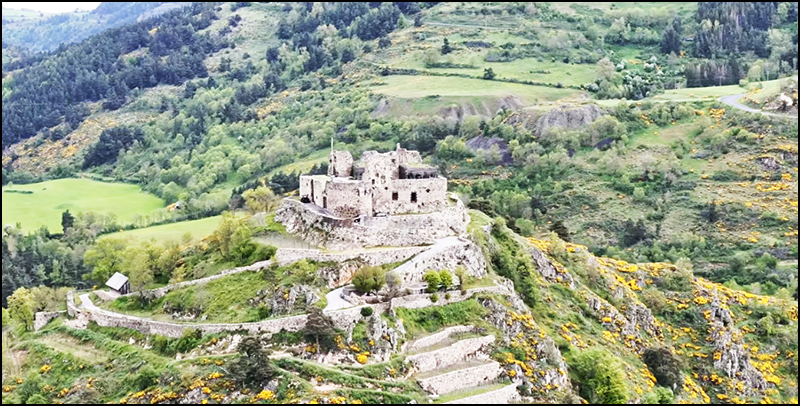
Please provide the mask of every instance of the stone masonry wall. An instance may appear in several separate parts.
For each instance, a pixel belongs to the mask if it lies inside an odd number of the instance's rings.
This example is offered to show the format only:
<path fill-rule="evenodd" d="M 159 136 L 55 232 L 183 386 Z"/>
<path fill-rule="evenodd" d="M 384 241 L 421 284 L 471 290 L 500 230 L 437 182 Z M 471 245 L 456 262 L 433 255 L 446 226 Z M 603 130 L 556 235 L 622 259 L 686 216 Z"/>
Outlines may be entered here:
<path fill-rule="evenodd" d="M 54 312 L 36 312 L 34 322 L 34 331 L 38 331 L 42 328 L 51 320 L 67 313 L 67 311 L 56 311 Z"/>
<path fill-rule="evenodd" d="M 453 291 L 447 292 L 451 296 L 449 300 L 445 299 L 444 294 L 438 293 L 439 299 L 435 303 L 430 300 L 431 294 L 422 294 L 402 296 L 391 300 L 391 308 L 406 308 L 410 309 L 425 308 L 436 306 L 441 306 L 466 300 L 478 293 L 492 293 L 504 295 L 512 294 L 507 287 L 501 286 L 488 287 L 469 289 L 466 294 L 462 295 L 459 291 Z"/>
<path fill-rule="evenodd" d="M 349 151 L 331 151 L 329 158 L 328 176 L 335 177 L 350 177 L 354 162 L 353 158 Z"/>
<path fill-rule="evenodd" d="M 498 362 L 493 361 L 489 363 L 470 368 L 461 369 L 456 371 L 435 376 L 430 378 L 419 380 L 419 383 L 423 390 L 429 393 L 439 395 L 448 393 L 489 383 L 500 376 L 503 371 Z"/>
<path fill-rule="evenodd" d="M 447 402 L 444 404 L 471 404 L 475 405 L 486 404 L 511 404 L 521 399 L 516 388 L 519 385 L 516 383 L 512 383 L 500 389 L 484 393 Z"/>
<path fill-rule="evenodd" d="M 455 326 L 446 328 L 442 331 L 416 340 L 412 342 L 404 344 L 401 351 L 408 352 L 432 346 L 438 344 L 438 343 L 447 339 L 453 334 L 465 332 L 470 332 L 474 330 L 474 326 L 470 325 L 466 326 Z"/>
<path fill-rule="evenodd" d="M 276 214 L 275 220 L 283 224 L 289 232 L 302 238 L 310 244 L 334 250 L 350 250 L 359 248 L 384 246 L 391 247 L 427 245 L 448 236 L 465 234 L 469 218 L 467 211 L 457 197 L 450 197 L 447 207 L 439 212 L 427 214 L 413 214 L 383 217 L 368 217 L 361 223 L 357 223 L 350 226 L 340 226 L 326 217 L 308 208 L 298 201 L 286 198 Z"/>
<path fill-rule="evenodd" d="M 447 347 L 436 350 L 410 356 L 406 358 L 406 361 L 411 363 L 418 372 L 425 372 L 434 370 L 444 368 L 462 361 L 469 357 L 474 356 L 482 350 L 488 345 L 495 341 L 495 337 L 491 335 L 458 341 Z"/>

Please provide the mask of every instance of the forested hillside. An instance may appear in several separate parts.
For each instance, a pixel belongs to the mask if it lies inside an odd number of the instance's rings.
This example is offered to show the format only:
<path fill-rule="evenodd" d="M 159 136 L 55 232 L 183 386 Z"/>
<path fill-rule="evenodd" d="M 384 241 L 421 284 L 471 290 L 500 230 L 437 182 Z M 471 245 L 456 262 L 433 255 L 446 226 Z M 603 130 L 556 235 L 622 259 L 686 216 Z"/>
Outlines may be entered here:
<path fill-rule="evenodd" d="M 62 308 L 66 290 L 100 288 L 114 272 L 126 273 L 137 291 L 205 277 L 274 257 L 276 247 L 306 247 L 272 219 L 282 197 L 296 195 L 301 174 L 326 174 L 331 147 L 358 155 L 367 150 L 415 149 L 448 180 L 448 186 L 472 212 L 470 239 L 482 246 L 494 281 L 510 280 L 524 304 L 469 299 L 459 305 L 479 313 L 514 311 L 521 326 L 525 311 L 555 326 L 547 334 L 555 337 L 569 367 L 551 365 L 554 374 L 570 377 L 571 389 L 556 394 L 544 385 L 563 381 L 550 376 L 526 380 L 528 400 L 603 402 L 613 400 L 708 402 L 761 401 L 796 401 L 796 321 L 798 238 L 797 3 L 537 3 L 398 2 L 394 3 L 193 3 L 152 16 L 173 3 L 104 3 L 91 13 L 3 22 L 2 173 L 4 204 L 2 299 L 19 316 L 3 325 L 20 326 L 19 306 L 48 311 Z M 174 291 L 163 300 L 104 303 L 106 309 L 163 320 L 255 322 L 306 311 L 280 301 L 294 285 L 306 285 L 324 301 L 329 290 L 321 279 L 332 265 L 313 261 L 264 272 L 264 282 L 240 275 L 225 277 L 244 294 L 231 296 L 224 283 Z M 140 333 L 98 328 L 77 333 L 59 324 L 47 333 L 14 332 L 15 352 L 4 349 L 4 384 L 12 385 L 21 402 L 34 395 L 29 386 L 71 387 L 90 378 L 75 370 L 47 376 L 39 368 L 67 347 L 94 341 L 97 359 L 108 360 L 133 348 L 166 372 L 180 365 L 171 359 L 221 335 L 123 347 L 117 340 L 149 340 Z M 668 375 L 628 386 L 623 397 L 603 398 L 586 389 L 586 354 L 592 346 L 607 346 L 621 361 L 607 361 L 630 375 L 652 363 L 643 359 L 644 347 L 663 346 L 683 358 Z M 368 370 L 345 368 L 332 377 L 312 363 L 278 362 L 279 369 L 340 386 L 338 396 L 367 401 L 376 381 L 398 376 L 397 347 L 386 362 Z M 585 306 L 590 296 L 626 315 L 642 304 L 671 336 L 628 340 Z M 135 386 L 114 390 L 114 381 L 85 398 L 94 401 L 135 401 L 127 392 L 150 391 L 134 399 L 150 401 L 167 392 L 171 382 L 127 364 L 114 379 L 145 375 Z M 759 349 L 732 369 L 722 366 L 714 353 L 726 346 L 715 332 L 697 336 L 717 320 L 737 341 Z M 313 390 L 290 379 L 257 400 L 316 399 Z M 79 199 L 58 200 L 56 180 L 67 178 L 114 209 Z M 240 377 L 213 387 L 233 401 L 237 391 L 265 391 Z M 314 333 L 275 335 L 272 344 L 319 347 Z M 480 317 L 455 318 L 425 327 L 409 327 L 407 339 L 454 324 L 479 323 Z M 210 363 L 192 366 L 195 376 L 169 378 L 189 394 L 193 379 L 219 371 Z M 354 360 L 370 346 L 364 324 L 351 332 Z M 127 183 L 124 205 L 103 194 L 102 184 Z M 523 363 L 534 359 L 519 339 L 517 347 L 494 348 Z M 544 274 L 549 267 L 530 257 L 530 245 L 547 254 L 562 281 Z M 428 401 L 413 381 L 397 384 L 415 394 L 407 399 L 387 397 L 383 401 Z M 8 380 L 24 377 L 35 361 L 43 379 L 26 386 Z M 24 348 L 32 357 L 7 371 L 6 357 Z M 550 300 L 570 309 L 570 317 L 546 312 Z M 501 341 L 511 332 L 484 324 Z M 512 361 L 514 374 L 526 375 L 528 369 Z M 406 313 L 422 325 L 427 314 Z M 45 401 L 70 397 L 49 391 Z M 488 238 L 475 230 L 491 225 Z"/>
<path fill-rule="evenodd" d="M 52 51 L 56 49 L 62 44 L 68 44 L 77 42 L 109 29 L 129 24 L 158 15 L 167 11 L 189 5 L 189 2 L 105 2 L 92 11 L 67 13 L 54 15 L 43 13 L 23 19 L 11 15 L 7 18 L 4 10 L 2 28 L 3 44 L 20 46 L 31 52 Z"/>

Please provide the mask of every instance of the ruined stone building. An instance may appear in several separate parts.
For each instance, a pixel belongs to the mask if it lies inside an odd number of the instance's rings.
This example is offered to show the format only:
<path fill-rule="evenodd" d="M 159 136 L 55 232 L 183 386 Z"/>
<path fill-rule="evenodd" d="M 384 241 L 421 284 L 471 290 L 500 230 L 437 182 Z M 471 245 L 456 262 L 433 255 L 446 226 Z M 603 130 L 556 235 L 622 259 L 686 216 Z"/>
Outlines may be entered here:
<path fill-rule="evenodd" d="M 302 203 L 312 203 L 322 209 L 323 214 L 346 219 L 391 215 L 432 213 L 442 210 L 447 204 L 447 180 L 438 174 L 438 169 L 422 163 L 419 152 L 402 149 L 398 143 L 396 150 L 384 153 L 369 150 L 362 153 L 360 162 L 355 163 L 349 151 L 332 151 L 329 160 L 328 175 L 304 175 L 300 177 L 300 195 Z"/>

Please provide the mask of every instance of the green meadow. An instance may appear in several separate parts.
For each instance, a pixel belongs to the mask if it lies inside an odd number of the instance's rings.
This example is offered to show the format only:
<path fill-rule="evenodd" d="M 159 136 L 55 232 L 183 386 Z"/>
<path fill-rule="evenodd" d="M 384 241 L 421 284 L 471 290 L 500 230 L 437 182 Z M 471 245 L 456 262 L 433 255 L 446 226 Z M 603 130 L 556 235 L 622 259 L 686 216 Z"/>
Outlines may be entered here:
<path fill-rule="evenodd" d="M 2 187 L 2 221 L 4 225 L 20 223 L 25 231 L 33 231 L 45 225 L 52 233 L 61 232 L 61 215 L 66 209 L 75 215 L 82 212 L 114 213 L 121 225 L 131 222 L 135 214 L 144 215 L 165 206 L 162 199 L 141 191 L 139 186 L 121 183 L 109 183 L 86 179 L 60 179 L 37 183 L 21 185 L 9 185 Z"/>
<path fill-rule="evenodd" d="M 386 84 L 372 87 L 372 92 L 405 98 L 416 98 L 430 96 L 489 96 L 498 97 L 515 96 L 527 102 L 544 101 L 555 101 L 562 98 L 574 96 L 582 92 L 578 90 L 553 88 L 542 86 L 538 86 L 478 79 L 472 79 L 456 77 L 393 75 L 379 79 Z"/>
<path fill-rule="evenodd" d="M 153 239 L 161 243 L 170 241 L 181 242 L 183 235 L 188 233 L 192 236 L 192 240 L 198 240 L 203 237 L 212 233 L 219 224 L 222 216 L 214 216 L 201 219 L 180 222 L 148 227 L 139 229 L 118 232 L 104 235 L 102 238 L 117 238 L 125 240 L 145 241 Z"/>

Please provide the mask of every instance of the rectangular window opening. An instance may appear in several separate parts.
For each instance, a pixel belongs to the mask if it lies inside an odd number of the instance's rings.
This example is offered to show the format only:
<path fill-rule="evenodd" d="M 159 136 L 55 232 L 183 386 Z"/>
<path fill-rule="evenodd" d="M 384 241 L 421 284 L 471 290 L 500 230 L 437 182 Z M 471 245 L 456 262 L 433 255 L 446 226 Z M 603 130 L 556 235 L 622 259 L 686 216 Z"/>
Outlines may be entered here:
<path fill-rule="evenodd" d="M 398 192 L 392 192 L 392 199 L 393 201 L 397 201 L 398 199 Z"/>
<path fill-rule="evenodd" d="M 417 194 L 416 192 L 412 192 L 411 195 L 411 201 L 412 203 L 416 203 L 417 201 Z"/>

